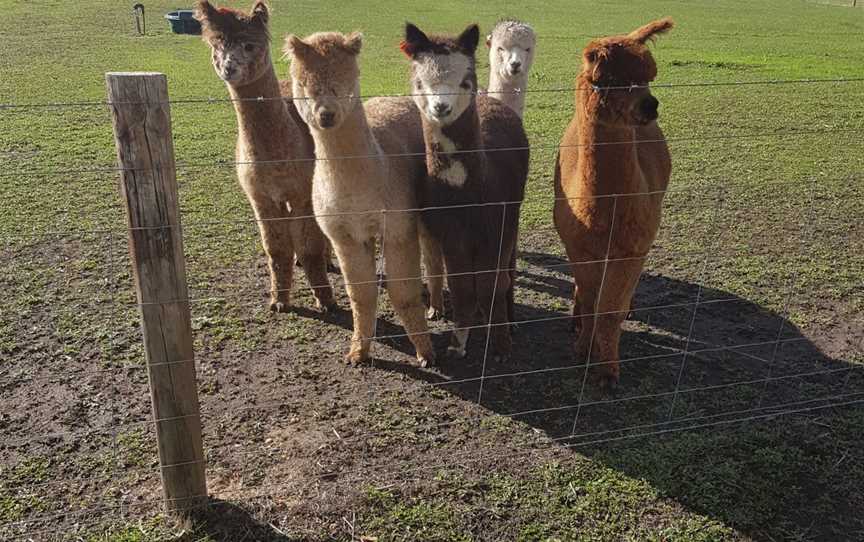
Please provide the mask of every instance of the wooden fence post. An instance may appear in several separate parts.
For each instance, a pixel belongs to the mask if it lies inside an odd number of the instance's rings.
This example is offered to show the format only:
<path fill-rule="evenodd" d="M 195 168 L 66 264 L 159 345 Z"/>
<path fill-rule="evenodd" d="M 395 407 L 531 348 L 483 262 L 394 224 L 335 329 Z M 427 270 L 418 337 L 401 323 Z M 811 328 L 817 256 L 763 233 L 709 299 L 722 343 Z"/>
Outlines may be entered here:
<path fill-rule="evenodd" d="M 200 414 L 197 392 L 191 323 L 179 213 L 175 163 L 166 76 L 156 73 L 106 73 L 106 79 L 121 181 L 120 188 L 126 207 L 129 230 L 129 244 L 143 333 L 166 509 L 170 512 L 181 512 L 206 503 L 207 497 Z"/>

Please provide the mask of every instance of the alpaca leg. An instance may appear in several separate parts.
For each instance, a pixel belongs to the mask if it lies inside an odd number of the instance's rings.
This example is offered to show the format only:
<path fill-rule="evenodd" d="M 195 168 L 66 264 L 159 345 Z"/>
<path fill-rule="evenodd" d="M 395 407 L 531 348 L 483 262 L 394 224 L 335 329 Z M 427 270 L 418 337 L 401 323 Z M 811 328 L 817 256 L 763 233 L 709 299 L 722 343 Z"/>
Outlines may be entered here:
<path fill-rule="evenodd" d="M 614 261 L 607 264 L 604 276 L 596 277 L 591 286 L 596 284 L 597 288 L 586 287 L 580 290 L 581 305 L 583 314 L 583 326 L 578 351 L 590 360 L 592 374 L 601 388 L 614 387 L 618 382 L 620 374 L 620 363 L 619 347 L 621 332 L 621 325 L 626 318 L 632 296 L 639 279 L 642 265 L 641 261 Z M 601 268 L 603 264 L 597 264 L 593 267 Z M 599 286 L 602 279 L 602 292 Z"/>
<path fill-rule="evenodd" d="M 511 288 L 511 274 L 507 271 L 500 271 L 496 274 L 478 275 L 477 282 L 478 298 L 480 309 L 484 323 L 491 324 L 488 329 L 490 346 L 493 356 L 493 361 L 499 362 L 509 358 L 512 348 L 512 341 L 508 315 L 509 309 L 508 304 Z"/>
<path fill-rule="evenodd" d="M 440 245 L 421 225 L 419 238 L 421 243 L 423 265 L 425 270 L 427 285 L 429 293 L 429 308 L 427 312 L 427 317 L 433 321 L 444 317 L 444 301 L 443 297 L 444 281 L 444 265 L 443 256 Z"/>
<path fill-rule="evenodd" d="M 425 367 L 434 363 L 435 355 L 425 318 L 425 311 L 422 300 L 422 282 L 420 278 L 420 255 L 416 235 L 411 235 L 399 240 L 390 234 L 384 244 L 385 270 L 387 278 L 387 289 L 395 311 L 401 320 L 416 350 L 416 356 L 421 366 Z"/>
<path fill-rule="evenodd" d="M 445 259 L 445 264 L 448 272 L 447 283 L 450 289 L 453 308 L 454 331 L 452 332 L 448 355 L 452 357 L 461 358 L 465 357 L 467 344 L 470 334 L 470 328 L 477 323 L 477 301 L 475 285 L 475 275 L 471 273 L 471 255 L 457 252 L 456 247 L 450 247 Z"/>
<path fill-rule="evenodd" d="M 264 250 L 267 256 L 271 280 L 270 289 L 270 310 L 276 312 L 285 312 L 289 309 L 294 263 L 294 250 L 290 228 L 290 220 L 284 220 L 288 215 L 284 202 L 278 202 L 265 197 L 255 197 L 249 194 L 249 199 L 252 205 L 257 221 Z"/>
<path fill-rule="evenodd" d="M 327 240 L 314 218 L 300 218 L 291 221 L 290 228 L 294 246 L 311 287 L 316 301 L 316 307 L 325 313 L 336 305 L 327 273 L 327 265 L 329 258 L 329 245 Z M 305 207 L 295 210 L 292 214 L 296 216 L 312 216 L 311 206 Z"/>
<path fill-rule="evenodd" d="M 351 304 L 353 319 L 353 331 L 351 347 L 345 359 L 350 363 L 358 363 L 368 360 L 370 356 L 371 339 L 375 332 L 378 287 L 376 277 L 374 241 L 370 239 L 364 243 L 353 240 L 334 242 L 333 245 L 342 270 Z"/>

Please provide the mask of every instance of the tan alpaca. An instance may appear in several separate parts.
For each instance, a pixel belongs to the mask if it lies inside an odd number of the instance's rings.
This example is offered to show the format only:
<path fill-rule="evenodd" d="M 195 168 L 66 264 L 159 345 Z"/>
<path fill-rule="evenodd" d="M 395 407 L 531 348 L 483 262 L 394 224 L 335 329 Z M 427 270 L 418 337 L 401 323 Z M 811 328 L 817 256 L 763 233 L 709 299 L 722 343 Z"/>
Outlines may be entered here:
<path fill-rule="evenodd" d="M 277 80 L 270 55 L 267 6 L 260 0 L 255 2 L 249 14 L 226 8 L 215 8 L 208 1 L 200 0 L 196 8 L 196 17 L 202 24 L 203 38 L 211 47 L 213 65 L 219 77 L 225 81 L 234 104 L 238 123 L 238 137 L 236 149 L 237 171 L 239 181 L 255 213 L 271 276 L 271 310 L 282 312 L 289 308 L 295 252 L 313 289 L 317 307 L 325 311 L 335 304 L 327 275 L 328 247 L 324 236 L 314 219 L 295 219 L 312 215 L 311 184 L 314 167 L 314 147 L 308 128 L 299 117 L 291 100 L 277 99 L 284 95 L 290 96 L 290 85 Z"/>
<path fill-rule="evenodd" d="M 575 346 L 577 356 L 595 364 L 592 370 L 602 386 L 617 384 L 619 376 L 619 346 L 622 323 L 626 316 L 647 255 L 659 229 L 663 196 L 671 173 L 670 155 L 662 133 L 656 122 L 658 101 L 649 93 L 648 84 L 656 77 L 656 65 L 646 43 L 672 27 L 672 20 L 665 19 L 650 23 L 625 36 L 617 36 L 591 41 L 584 51 L 582 72 L 577 76 L 575 114 L 563 137 L 555 175 L 556 196 L 554 220 L 571 262 L 574 276 L 574 315 L 580 332 Z"/>
<path fill-rule="evenodd" d="M 358 56 L 361 46 L 360 34 L 317 33 L 302 40 L 295 36 L 287 36 L 285 50 L 292 57 L 291 72 L 298 111 L 309 126 L 315 143 L 316 164 L 313 182 L 313 203 L 319 224 L 333 245 L 346 281 L 354 318 L 354 329 L 351 347 L 345 359 L 356 363 L 368 359 L 376 322 L 377 292 L 375 261 L 376 240 L 382 237 L 388 291 L 393 305 L 416 348 L 418 361 L 424 366 L 434 361 L 434 352 L 427 330 L 421 294 L 420 255 L 416 213 L 402 210 L 416 208 L 415 184 L 425 173 L 424 156 L 404 156 L 424 147 L 419 114 L 410 99 L 372 99 L 363 106 L 360 98 Z"/>

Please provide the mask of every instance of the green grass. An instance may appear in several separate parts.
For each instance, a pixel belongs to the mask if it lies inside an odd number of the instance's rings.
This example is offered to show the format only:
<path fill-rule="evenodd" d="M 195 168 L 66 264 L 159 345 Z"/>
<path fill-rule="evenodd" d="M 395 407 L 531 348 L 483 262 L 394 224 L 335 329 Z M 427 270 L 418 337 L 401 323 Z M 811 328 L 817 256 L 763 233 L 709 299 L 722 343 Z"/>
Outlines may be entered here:
<path fill-rule="evenodd" d="M 657 95 L 675 166 L 664 222 L 649 268 L 653 272 L 737 296 L 785 315 L 793 324 L 818 337 L 851 328 L 850 339 L 860 341 L 864 275 L 864 82 L 661 87 L 666 84 L 862 77 L 864 10 L 791 0 L 648 0 L 641 2 L 570 0 L 478 2 L 273 1 L 273 49 L 289 31 L 303 35 L 320 30 L 363 30 L 362 90 L 365 95 L 407 92 L 407 66 L 397 47 L 405 19 L 432 31 L 456 31 L 476 20 L 485 32 L 501 16 L 523 17 L 536 27 L 540 42 L 530 84 L 533 89 L 571 88 L 583 46 L 591 37 L 628 31 L 656 17 L 671 15 L 678 26 L 653 47 L 659 68 Z M 701 432 L 591 448 L 525 463 L 524 469 L 462 471 L 457 464 L 412 487 L 363 486 L 354 500 L 355 534 L 386 540 L 853 540 L 861 536 L 861 413 L 845 412 L 803 425 L 746 425 L 734 431 Z M 59 360 L 78 371 L 141 364 L 143 359 L 125 248 L 124 220 L 118 196 L 110 115 L 103 105 L 0 109 L 0 291 L 0 378 L 51 370 Z M 252 216 L 232 169 L 235 121 L 231 103 L 173 104 L 172 111 L 190 289 L 199 302 L 192 315 L 199 358 L 227 351 L 247 354 L 285 343 L 311 358 L 333 337 L 317 322 L 292 314 L 274 324 L 264 306 L 265 275 Z M 145 70 L 167 73 L 172 99 L 228 96 L 210 66 L 208 51 L 198 38 L 170 34 L 160 15 L 178 4 L 162 0 L 147 2 L 148 36 L 135 36 L 128 6 L 105 0 L 21 2 L 1 0 L 0 104 L 104 101 L 104 71 Z M 48 499 L 15 488 L 73 474 L 110 475 L 117 466 L 108 448 L 119 445 L 122 469 L 148 467 L 154 461 L 151 435 L 134 429 L 88 447 L 85 461 L 63 459 L 81 450 L 0 451 L 0 524 L 56 510 L 59 501 L 79 510 L 92 502 L 83 497 Z M 525 125 L 534 149 L 522 230 L 528 233 L 551 227 L 552 166 L 556 145 L 572 113 L 572 91 L 529 93 Z M 413 429 L 440 418 L 429 409 L 402 414 L 402 397 L 378 398 L 365 405 L 343 405 L 374 421 L 373 429 L 397 431 L 370 444 L 372 451 L 383 456 L 402 439 L 421 446 L 429 436 Z M 136 542 L 162 539 L 172 529 L 156 521 L 139 524 L 96 524 L 85 541 Z M 482 422 L 481 430 L 499 442 L 518 441 L 522 424 L 492 414 Z M 293 533 L 286 538 L 267 530 L 273 540 L 346 538 L 344 524 Z M 256 508 L 242 501 L 235 503 L 258 523 L 278 522 L 278 504 Z M 184 540 L 220 540 L 207 522 L 184 533 Z M 200 394 L 218 403 L 222 389 L 205 375 Z M 333 386 L 338 377 L 305 369 L 302 376 Z M 861 346 L 854 346 L 845 362 L 862 364 Z M 132 411 L 147 413 L 144 398 L 137 398 Z M 298 304 L 309 304 L 309 293 L 297 292 Z M 487 63 L 481 59 L 480 81 L 487 80 Z M 117 488 L 108 482 L 101 490 L 113 497 Z M 434 401 L 455 401 L 443 391 Z M 85 413 L 99 406 L 81 401 Z M 547 240 L 560 253 L 554 232 Z M 551 310 L 567 310 L 559 299 Z"/>

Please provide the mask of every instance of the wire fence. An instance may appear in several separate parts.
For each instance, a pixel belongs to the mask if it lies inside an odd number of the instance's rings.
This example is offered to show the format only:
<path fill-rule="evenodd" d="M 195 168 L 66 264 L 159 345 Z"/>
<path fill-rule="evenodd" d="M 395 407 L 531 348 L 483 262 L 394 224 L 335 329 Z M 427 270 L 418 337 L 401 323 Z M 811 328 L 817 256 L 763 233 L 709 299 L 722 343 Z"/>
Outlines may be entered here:
<path fill-rule="evenodd" d="M 372 340 L 377 343 L 372 367 L 352 368 L 327 378 L 347 344 L 351 324 L 344 316 L 300 314 L 274 320 L 263 316 L 264 295 L 283 291 L 266 286 L 254 227 L 267 222 L 310 221 L 328 217 L 381 215 L 384 228 L 392 215 L 457 210 L 551 208 L 555 202 L 581 199 L 554 197 L 549 189 L 529 193 L 525 201 L 485 202 L 434 208 L 380 209 L 260 219 L 232 216 L 182 222 L 187 240 L 206 227 L 238 228 L 248 257 L 244 263 L 202 262 L 216 271 L 187 297 L 148 302 L 131 299 L 130 261 L 121 245 L 132 232 L 182 229 L 180 224 L 46 231 L 2 236 L 4 256 L 35 266 L 0 283 L 18 294 L 33 283 L 57 281 L 54 302 L 35 312 L 45 317 L 25 334 L 34 350 L 64 350 L 41 335 L 60 336 L 89 321 L 84 337 L 73 337 L 79 351 L 39 367 L 27 366 L 29 344 L 7 350 L 19 361 L 0 368 L 0 391 L 24 405 L 26 412 L 0 419 L 6 429 L 0 451 L 0 494 L 23 504 L 1 517 L 0 534 L 4 539 L 46 539 L 84 533 L 93 526 L 128 522 L 157 513 L 166 500 L 158 496 L 159 477 L 190 462 L 158 464 L 152 434 L 157 426 L 196 416 L 205 427 L 205 462 L 227 486 L 213 491 L 221 500 L 193 506 L 213 507 L 289 493 L 321 482 L 345 487 L 401 485 L 459 465 L 515 458 L 778 418 L 812 417 L 864 403 L 864 348 L 859 333 L 840 346 L 828 327 L 798 328 L 793 314 L 809 286 L 793 271 L 761 286 L 757 296 L 772 299 L 771 309 L 711 282 L 723 264 L 762 255 L 768 262 L 783 256 L 802 264 L 826 233 L 843 235 L 856 227 L 854 216 L 825 217 L 816 200 L 840 186 L 843 201 L 864 201 L 860 171 L 835 177 L 820 175 L 760 182 L 760 190 L 797 209 L 796 238 L 780 257 L 771 246 L 723 246 L 736 232 L 722 220 L 741 200 L 730 197 L 737 187 L 674 183 L 666 190 L 592 196 L 611 202 L 611 221 L 605 254 L 571 263 L 562 254 L 552 226 L 523 227 L 515 268 L 502 259 L 503 234 L 498 240 L 498 266 L 443 277 L 516 273 L 516 318 L 458 326 L 448 320 L 429 324 L 440 350 L 444 337 L 458 331 L 485 332 L 464 363 L 444 362 L 436 369 L 419 368 L 411 364 L 407 334 L 384 305 Z M 621 205 L 656 197 L 693 197 L 701 206 L 667 209 L 663 222 L 677 224 L 676 210 L 705 212 L 703 245 L 664 250 L 665 229 L 652 253 L 615 257 L 616 215 Z M 135 313 L 151 306 L 184 305 L 203 321 L 196 331 L 198 359 L 175 359 L 145 364 L 135 343 Z M 636 261 L 647 266 L 631 308 L 573 316 L 568 304 L 573 266 L 603 266 Z M 271 483 L 255 478 L 255 460 L 291 446 L 273 442 L 261 424 L 284 428 L 286 415 L 318 428 L 307 463 L 315 465 L 288 483 Z M 155 417 L 148 410 L 148 371 L 190 365 L 198 368 L 202 412 L 185 416 Z M 628 316 L 621 360 L 578 360 L 571 355 L 570 322 L 618 314 Z M 490 437 L 484 423 L 493 418 L 515 420 L 538 433 L 502 452 L 458 451 L 439 440 L 449 431 L 481 441 Z M 860 136 L 862 126 L 670 137 L 669 142 L 689 143 L 764 140 L 768 144 L 790 138 Z M 344 458 L 378 443 L 401 440 L 425 451 L 439 446 L 448 456 L 442 461 Z M 0 174 L 11 182 L 38 183 L 38 177 L 145 170 L 103 165 L 97 167 L 14 171 Z M 864 77 L 658 85 L 670 89 L 734 85 L 856 84 Z M 588 376 L 599 366 L 621 363 L 622 387 L 611 395 L 597 394 Z M 512 361 L 496 364 L 490 354 L 490 333 L 497 327 L 513 328 L 515 351 Z M 280 164 L 325 159 L 306 157 L 263 161 L 178 162 L 177 170 Z M 0 104 L 3 111 L 121 106 L 135 103 L 86 102 Z M 378 253 L 374 281 L 349 282 L 337 273 L 330 276 L 336 288 L 375 283 L 383 300 L 389 283 L 384 256 Z M 291 396 L 296 392 L 321 395 L 331 410 L 371 410 L 354 419 L 307 411 L 314 398 Z M 658 256 L 697 266 L 683 280 L 663 275 L 667 269 L 650 265 Z M 351 391 L 343 401 L 320 386 L 295 383 L 322 378 L 338 389 L 346 382 L 369 386 L 365 391 Z M 221 311 L 233 312 L 240 332 L 208 329 L 208 320 Z M 248 400 L 225 411 L 219 400 L 225 390 L 214 386 L 230 387 L 232 396 Z M 184 97 L 164 104 L 213 104 L 232 100 Z M 525 147 L 459 150 L 452 154 L 515 152 Z M 526 148 L 559 152 L 578 147 L 544 142 Z M 76 405 L 62 420 L 45 414 L 65 402 Z M 424 281 L 443 276 L 423 272 L 397 280 Z M 768 221 L 765 233 L 785 236 L 783 225 Z M 264 338 L 247 348 L 244 337 L 258 329 Z M 527 89 L 526 93 L 573 92 L 572 88 Z M 90 336 L 94 328 L 121 327 L 105 336 Z M 400 153 L 387 158 L 417 159 L 426 153 Z M 365 160 L 378 155 L 349 155 L 334 159 Z M 58 265 L 40 278 L 39 264 Z M 54 397 L 38 397 L 42 388 L 53 390 Z M 96 255 L 102 265 L 80 264 Z M 398 383 L 379 374 L 404 375 Z M 292 363 L 278 364 L 280 355 L 290 355 Z M 23 237 L 33 238 L 33 246 L 16 243 Z M 229 483 L 249 477 L 249 487 Z M 215 347 L 209 342 L 220 333 L 226 334 Z M 444 410 L 436 415 L 428 412 L 430 405 Z M 306 363 L 320 368 L 312 377 Z M 72 237 L 82 237 L 67 253 Z M 298 294 L 298 306 L 311 300 Z M 842 319 L 846 313 L 822 311 Z"/>

